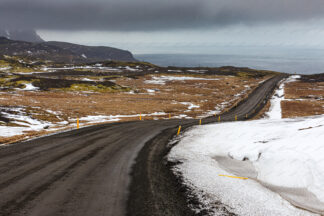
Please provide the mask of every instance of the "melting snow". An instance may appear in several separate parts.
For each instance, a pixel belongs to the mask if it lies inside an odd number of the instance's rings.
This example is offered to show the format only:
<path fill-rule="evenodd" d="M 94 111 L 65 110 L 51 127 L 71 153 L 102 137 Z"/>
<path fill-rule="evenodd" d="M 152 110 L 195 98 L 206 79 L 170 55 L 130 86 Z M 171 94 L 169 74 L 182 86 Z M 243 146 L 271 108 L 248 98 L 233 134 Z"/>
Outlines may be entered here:
<path fill-rule="evenodd" d="M 34 91 L 39 89 L 39 88 L 34 86 L 30 83 L 23 84 L 26 86 L 24 89 L 21 90 L 28 91 Z"/>
<path fill-rule="evenodd" d="M 216 78 L 208 79 L 210 78 L 206 78 L 193 77 L 185 76 L 152 76 L 152 78 L 151 80 L 147 80 L 144 82 L 150 84 L 154 84 L 163 85 L 167 83 L 165 82 L 172 81 L 178 81 L 195 80 L 220 80 Z"/>
<path fill-rule="evenodd" d="M 179 103 L 187 106 L 188 106 L 189 111 L 190 110 L 195 108 L 199 108 L 201 106 L 197 105 L 193 104 L 194 103 L 186 102 L 181 102 Z"/>
<path fill-rule="evenodd" d="M 197 126 L 186 132 L 180 141 L 171 151 L 168 157 L 170 161 L 181 162 L 174 169 L 181 174 L 185 183 L 199 199 L 205 208 L 213 210 L 215 215 L 222 215 L 220 211 L 215 208 L 216 203 L 222 202 L 221 206 L 238 215 L 317 215 L 313 212 L 324 214 L 324 148 L 323 144 L 324 136 L 324 115 L 314 117 L 290 119 L 277 118 L 280 114 L 275 112 L 281 112 L 280 108 L 271 110 L 269 119 L 241 122 L 235 122 Z M 223 177 L 218 175 L 242 176 L 250 179 L 245 180 Z M 273 107 L 281 101 L 272 99 Z M 283 97 L 283 89 L 279 88 L 279 93 Z M 292 77 L 285 82 L 291 81 L 297 77 Z M 309 211 L 303 210 L 293 206 L 298 206 Z"/>
<path fill-rule="evenodd" d="M 1 114 L 5 117 L 16 121 L 12 121 L 10 122 L 15 123 L 22 126 L 23 127 L 2 126 L 0 126 L 0 137 L 7 137 L 24 134 L 24 131 L 38 131 L 44 129 L 44 127 L 52 125 L 51 123 L 34 119 L 26 114 L 23 110 L 22 108 L 2 108 L 2 110 Z M 11 112 L 14 111 L 14 114 Z"/>
<path fill-rule="evenodd" d="M 78 120 L 83 121 L 87 121 L 87 123 L 93 123 L 108 122 L 112 122 L 119 121 L 123 118 L 129 118 L 140 117 L 140 115 L 143 117 L 148 116 L 163 116 L 167 114 L 164 112 L 156 112 L 154 113 L 149 114 L 145 114 L 127 115 L 109 115 L 111 116 L 101 115 L 91 116 L 83 117 Z M 76 121 L 76 119 L 71 119 L 72 121 Z"/>
<path fill-rule="evenodd" d="M 284 94 L 284 87 L 286 83 L 296 81 L 296 79 L 300 78 L 300 76 L 298 75 L 295 75 L 291 76 L 285 80 L 280 84 L 278 89 L 276 90 L 274 95 L 271 99 L 271 105 L 269 111 L 265 114 L 267 115 L 269 119 L 280 119 L 282 118 L 281 107 L 281 101 L 285 99 Z"/>
<path fill-rule="evenodd" d="M 0 71 L 8 70 L 12 68 L 10 67 L 0 67 Z"/>

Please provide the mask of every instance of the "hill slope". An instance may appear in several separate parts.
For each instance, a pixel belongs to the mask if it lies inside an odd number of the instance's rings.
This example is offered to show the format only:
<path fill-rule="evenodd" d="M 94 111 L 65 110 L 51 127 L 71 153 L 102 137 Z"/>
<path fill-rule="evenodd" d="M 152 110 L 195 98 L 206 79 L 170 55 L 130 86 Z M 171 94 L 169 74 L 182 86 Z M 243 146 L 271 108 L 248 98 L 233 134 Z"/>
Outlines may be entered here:
<path fill-rule="evenodd" d="M 5 37 L 0 37 L 0 55 L 16 56 L 33 60 L 46 60 L 59 63 L 86 63 L 109 60 L 124 61 L 130 61 L 128 62 L 136 61 L 131 52 L 114 48 L 108 47 L 100 47 L 86 46 L 69 43 L 59 42 L 45 42 L 35 43 L 31 42 L 10 40 Z"/>

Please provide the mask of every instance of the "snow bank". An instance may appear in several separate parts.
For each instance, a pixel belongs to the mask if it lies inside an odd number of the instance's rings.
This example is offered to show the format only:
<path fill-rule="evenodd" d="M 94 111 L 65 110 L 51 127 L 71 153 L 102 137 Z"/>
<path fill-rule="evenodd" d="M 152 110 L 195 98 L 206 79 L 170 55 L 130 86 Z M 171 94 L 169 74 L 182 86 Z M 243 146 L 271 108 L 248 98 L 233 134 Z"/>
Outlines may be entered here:
<path fill-rule="evenodd" d="M 200 200 L 204 208 L 214 211 L 215 215 L 220 215 L 225 212 L 219 210 L 225 208 L 229 211 L 239 215 L 317 215 L 314 213 L 324 214 L 324 147 L 323 143 L 324 137 L 324 115 L 312 117 L 291 119 L 281 119 L 281 109 L 280 104 L 284 97 L 284 83 L 295 81 L 299 76 L 291 76 L 282 83 L 271 101 L 271 108 L 268 114 L 269 118 L 261 120 L 242 122 L 236 122 L 208 125 L 196 127 L 185 133 L 183 138 L 170 152 L 168 159 L 173 162 L 182 162 L 174 168 L 176 172 L 181 174 L 186 184 Z M 244 180 L 225 177 L 219 175 L 246 177 L 249 180 Z M 309 210 L 309 211 L 302 210 L 293 206 Z"/>
<path fill-rule="evenodd" d="M 284 94 L 284 88 L 285 84 L 289 82 L 293 82 L 300 78 L 300 75 L 293 75 L 281 82 L 278 89 L 275 92 L 275 93 L 271 99 L 271 105 L 269 111 L 266 113 L 266 117 L 267 115 L 269 119 L 280 119 L 282 118 L 281 107 L 281 101 L 283 101 L 285 99 Z"/>
<path fill-rule="evenodd" d="M 171 150 L 169 160 L 183 162 L 175 168 L 183 174 L 186 184 L 192 187 L 196 193 L 200 194 L 199 190 L 208 195 L 203 202 L 220 201 L 231 208 L 233 212 L 242 215 L 310 215 L 304 211 L 294 208 L 286 201 L 272 191 L 278 192 L 282 196 L 294 204 L 313 211 L 324 213 L 324 147 L 323 143 L 324 137 L 324 116 L 319 117 L 278 120 L 263 120 L 218 124 L 196 127 L 186 133 L 180 143 Z M 218 174 L 235 175 L 251 178 L 246 181 L 222 177 Z M 261 186 L 261 184 L 267 186 L 271 191 Z M 267 205 L 263 205 L 266 199 Z M 250 163 L 250 167 L 246 163 Z"/>

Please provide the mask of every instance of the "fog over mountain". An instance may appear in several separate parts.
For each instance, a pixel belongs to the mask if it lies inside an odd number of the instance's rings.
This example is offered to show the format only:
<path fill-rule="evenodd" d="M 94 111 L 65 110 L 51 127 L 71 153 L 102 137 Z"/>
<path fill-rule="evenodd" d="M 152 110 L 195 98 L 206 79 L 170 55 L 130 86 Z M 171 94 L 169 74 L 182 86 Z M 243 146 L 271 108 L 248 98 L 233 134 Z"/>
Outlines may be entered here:
<path fill-rule="evenodd" d="M 0 36 L 2 36 L 12 40 L 24 41 L 33 42 L 44 42 L 44 40 L 37 34 L 35 30 L 18 30 L 0 29 Z"/>

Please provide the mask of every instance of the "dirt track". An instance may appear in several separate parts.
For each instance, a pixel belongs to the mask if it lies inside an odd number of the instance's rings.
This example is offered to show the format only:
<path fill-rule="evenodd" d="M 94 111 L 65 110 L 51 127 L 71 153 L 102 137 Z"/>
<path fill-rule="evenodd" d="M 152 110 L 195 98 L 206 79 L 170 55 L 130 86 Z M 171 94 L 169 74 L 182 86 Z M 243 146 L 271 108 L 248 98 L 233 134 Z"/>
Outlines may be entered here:
<path fill-rule="evenodd" d="M 30 215 L 34 216 L 59 215 L 89 215 L 93 216 L 110 215 L 189 215 L 193 213 L 186 206 L 186 200 L 183 189 L 169 170 L 163 159 L 168 150 L 166 146 L 169 139 L 174 135 L 178 125 L 182 124 L 183 130 L 199 122 L 196 120 L 166 120 L 162 121 L 152 121 L 132 122 L 109 124 L 85 128 L 12 145 L 0 147 L 0 215 Z M 227 113 L 221 116 L 222 121 L 233 121 L 236 114 L 242 121 L 248 112 L 250 118 L 262 107 L 263 103 L 272 92 L 277 83 L 283 77 L 279 76 L 264 83 L 251 94 L 249 98 Z M 216 118 L 206 118 L 203 123 L 216 122 Z"/>

